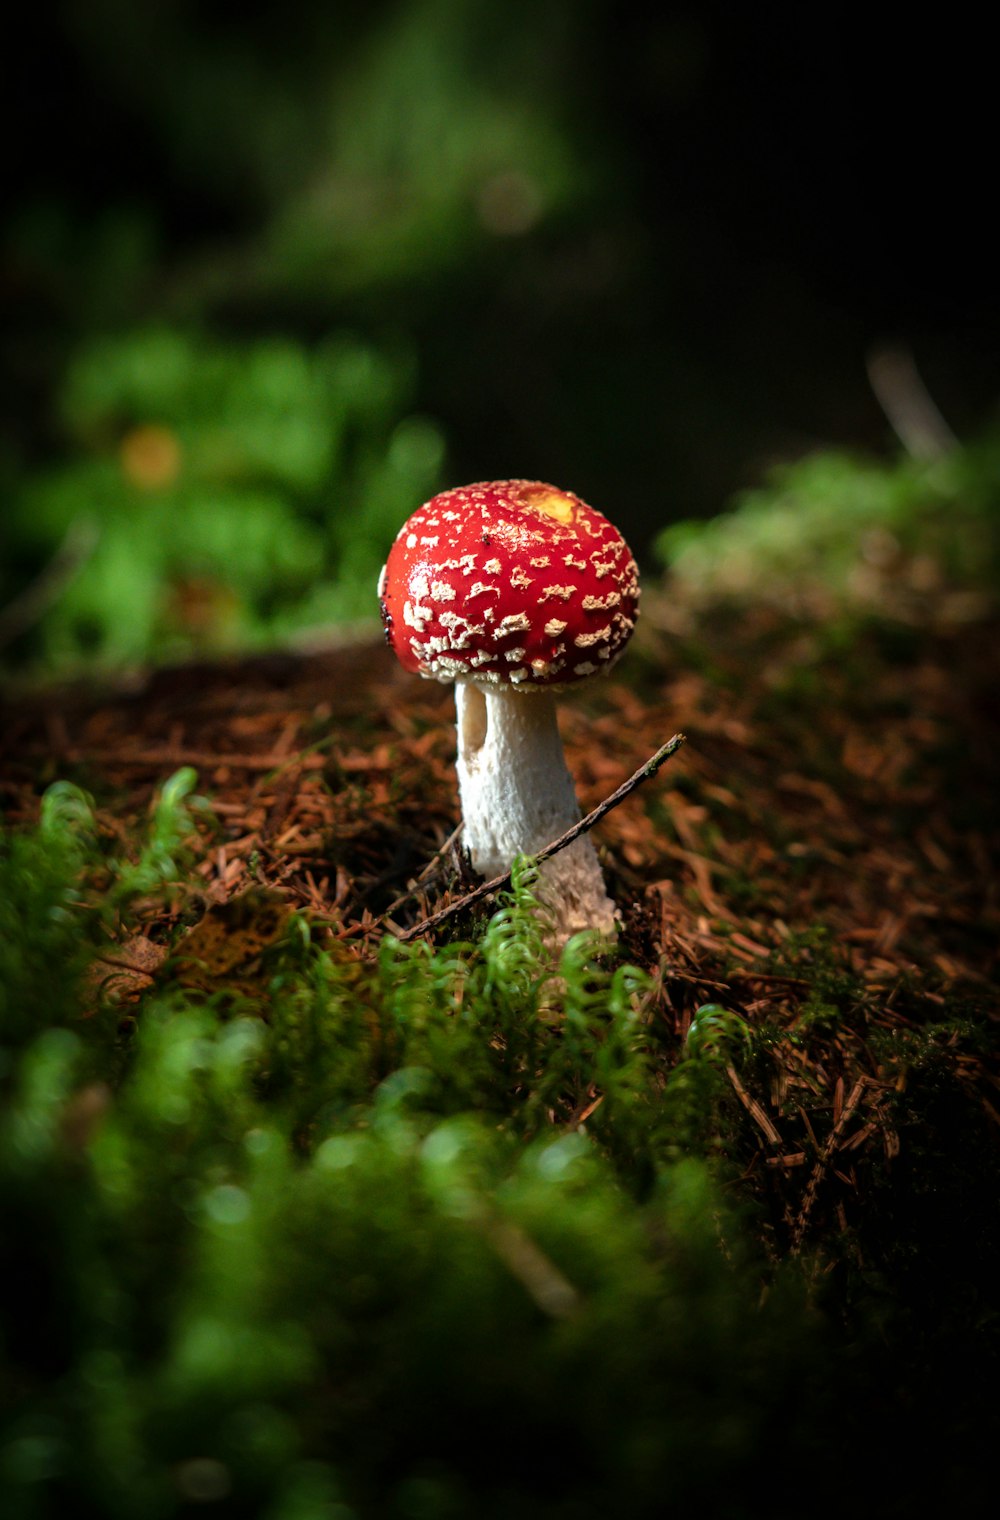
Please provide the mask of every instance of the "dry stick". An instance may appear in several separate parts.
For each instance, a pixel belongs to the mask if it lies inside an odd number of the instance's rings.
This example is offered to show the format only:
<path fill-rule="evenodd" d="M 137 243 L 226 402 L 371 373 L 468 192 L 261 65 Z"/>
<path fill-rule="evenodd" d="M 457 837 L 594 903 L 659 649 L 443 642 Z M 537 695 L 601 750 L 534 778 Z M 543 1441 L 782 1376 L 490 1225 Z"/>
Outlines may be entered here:
<path fill-rule="evenodd" d="M 957 440 L 926 388 L 911 353 L 907 349 L 898 347 L 880 347 L 868 355 L 867 368 L 869 382 L 887 418 L 907 452 L 917 460 L 929 462 L 941 457 L 955 447 Z"/>
<path fill-rule="evenodd" d="M 291 756 L 284 754 L 233 754 L 163 746 L 133 753 L 102 749 L 70 748 L 60 751 L 58 758 L 70 764 L 86 763 L 137 768 L 161 769 L 172 766 L 190 766 L 209 772 L 222 768 L 254 772 L 276 772 L 275 776 L 294 765 L 308 771 L 323 769 L 329 763 L 322 754 L 307 750 Z M 37 746 L 24 752 L 30 755 L 37 752 Z"/>
<path fill-rule="evenodd" d="M 519 1281 L 540 1309 L 553 1318 L 567 1318 L 581 1306 L 581 1294 L 528 1234 L 517 1224 L 483 1208 L 473 1214 L 473 1218 L 496 1253 L 515 1279 Z"/>
<path fill-rule="evenodd" d="M 593 810 L 558 838 L 541 849 L 533 858 L 539 864 L 567 846 L 594 827 L 603 817 L 620 803 L 639 785 L 656 774 L 665 762 L 673 756 L 685 742 L 684 734 L 675 734 L 638 770 Z M 511 879 L 511 870 L 484 883 L 472 891 L 397 936 L 401 942 L 406 942 L 427 931 L 435 928 L 449 918 L 508 885 Z"/>
<path fill-rule="evenodd" d="M 791 1244 L 791 1253 L 796 1256 L 801 1248 L 806 1227 L 816 1201 L 820 1185 L 839 1142 L 865 1091 L 871 1084 L 871 1079 L 862 1075 L 857 1080 L 846 1101 L 818 1156 L 804 1193 L 797 1218 L 794 1222 Z"/>
<path fill-rule="evenodd" d="M 461 820 L 423 868 L 415 880 L 414 885 L 391 903 L 382 916 L 384 920 L 392 915 L 399 907 L 417 895 L 422 884 L 427 881 L 433 870 L 459 838 L 463 825 Z"/>
<path fill-rule="evenodd" d="M 274 772 L 272 780 L 278 780 L 291 768 L 309 771 L 322 770 L 330 761 L 322 752 L 335 741 L 332 736 L 294 752 L 238 753 L 205 751 L 176 746 L 160 746 L 134 752 L 82 747 L 62 747 L 56 758 L 68 764 L 88 763 L 99 765 L 159 769 L 169 767 L 190 766 L 209 772 L 222 768 L 255 772 Z M 377 765 L 368 757 L 360 758 L 337 757 L 336 764 L 345 772 L 379 769 L 388 769 L 388 765 Z M 51 756 L 51 748 L 37 745 L 25 746 L 21 753 L 24 757 Z"/>
<path fill-rule="evenodd" d="M 93 553 L 100 535 L 95 523 L 87 518 L 78 518 L 71 523 L 61 543 L 48 563 L 31 583 L 0 610 L 0 648 L 4 647 L 36 624 L 58 599 Z"/>
<path fill-rule="evenodd" d="M 741 1103 L 771 1145 L 778 1145 L 782 1144 L 780 1133 L 763 1108 L 746 1090 L 734 1066 L 730 1063 L 726 1067 L 727 1074 L 735 1092 Z"/>
<path fill-rule="evenodd" d="M 148 978 L 152 980 L 156 980 L 156 973 L 134 964 L 124 959 L 104 954 L 97 954 L 94 958 L 101 962 L 130 974 L 137 974 Z"/>

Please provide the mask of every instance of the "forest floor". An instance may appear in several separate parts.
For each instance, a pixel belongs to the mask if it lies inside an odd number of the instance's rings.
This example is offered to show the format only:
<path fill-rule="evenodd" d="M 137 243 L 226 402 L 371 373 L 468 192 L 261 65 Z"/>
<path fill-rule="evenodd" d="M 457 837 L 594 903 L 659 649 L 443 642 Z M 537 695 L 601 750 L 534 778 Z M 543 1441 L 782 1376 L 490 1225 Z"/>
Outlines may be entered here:
<path fill-rule="evenodd" d="M 63 1245 L 77 1189 L 110 1242 L 78 1294 L 123 1273 L 140 1336 L 126 1409 L 173 1409 L 173 1420 L 129 1424 L 168 1514 L 187 1457 L 218 1451 L 242 1496 L 257 1482 L 225 1432 L 243 1374 L 226 1361 L 207 1416 L 198 1389 L 147 1352 L 188 1324 L 172 1276 L 217 1260 L 211 1300 L 192 1290 L 190 1314 L 233 1312 L 269 1368 L 273 1314 L 293 1316 L 326 1373 L 295 1397 L 306 1450 L 339 1465 L 366 1514 L 416 1514 L 377 1499 L 415 1462 L 437 1453 L 476 1495 L 445 1514 L 604 1514 L 624 1491 L 629 1513 L 659 1515 L 664 1484 L 714 1514 L 855 1513 L 907 1517 L 925 1502 L 992 1514 L 1000 1420 L 1000 1000 L 997 993 L 1000 626 L 984 604 L 970 617 L 804 616 L 762 605 L 698 608 L 654 591 L 620 667 L 561 708 L 567 758 L 585 811 L 598 806 L 679 731 L 684 746 L 601 819 L 593 834 L 623 921 L 619 955 L 643 969 L 617 1014 L 585 997 L 609 998 L 608 957 L 587 958 L 555 979 L 539 948 L 528 1042 L 500 983 L 467 980 L 482 951 L 376 953 L 389 935 L 477 941 L 495 902 L 477 902 L 428 929 L 426 918 L 469 894 L 470 877 L 459 853 L 453 697 L 449 688 L 406 675 L 380 641 L 159 668 L 129 681 L 8 691 L 0 712 L 0 806 L 11 830 L 36 824 L 51 783 L 72 781 L 94 799 L 81 890 L 65 897 L 90 940 L 83 980 L 64 999 L 43 931 L 31 949 L 35 896 L 23 875 L 26 1021 L 65 1018 L 98 1035 L 99 1079 L 74 1095 L 56 1129 L 79 1149 L 101 1123 L 142 1174 L 130 1211 L 63 1155 L 15 1195 L 29 1211 L 14 1231 L 39 1285 L 27 1325 L 49 1317 L 51 1272 L 75 1273 L 79 1244 Z M 318 1247 L 311 1234 L 317 1196 L 349 1208 L 315 1158 L 365 1136 L 379 1158 L 378 1096 L 430 1061 L 443 1090 L 466 1093 L 462 1134 L 528 1133 L 532 1148 L 571 1141 L 618 1168 L 598 1196 L 545 1183 L 543 1211 L 482 1241 L 478 1215 L 435 1225 L 434 1201 L 395 1152 Z M 285 1124 L 295 1165 L 222 1255 L 176 1200 L 238 1195 L 246 1124 L 259 1139 L 266 1114 Z M 182 1076 L 192 1027 L 208 1053 L 232 1016 L 236 1035 L 262 1018 L 271 1051 L 236 1116 L 220 1122 L 200 1067 L 177 1098 L 185 1130 L 158 1121 Z M 173 809 L 191 835 L 188 854 L 158 861 L 120 911 L 122 863 L 142 861 L 162 824 L 164 783 L 185 769 L 204 802 Z M 550 1285 L 574 1281 L 620 1230 L 621 1271 L 577 1323 L 550 1319 Z M 697 1219 L 718 1236 L 688 1279 L 681 1216 L 689 1156 L 717 1180 Z M 446 989 L 434 1037 L 419 1038 L 432 1004 L 393 1001 L 403 970 Z M 549 1509 L 532 1464 L 562 1451 L 576 1508 Z M 405 1284 L 379 1314 L 334 1308 L 353 1281 Z M 367 1394 L 341 1393 L 344 1349 L 328 1327 L 350 1323 Z M 603 1053 L 625 1039 L 642 1067 L 642 1088 L 627 1088 Z M 663 1312 L 674 1329 L 654 1342 L 670 1376 L 646 1361 L 648 1320 Z M 491 1507 L 498 1445 L 517 1499 Z M 629 1457 L 633 1420 L 653 1444 L 648 1472 Z M 313 1013 L 289 1045 L 289 1088 L 279 1078 L 302 994 Z M 452 1071 L 480 1061 L 494 1085 L 467 1087 Z M 494 1246 L 514 1296 L 493 1302 Z M 311 1242 L 302 1256 L 273 1250 L 273 1235 Z M 736 1283 L 746 1282 L 750 1319 L 732 1318 Z M 455 1278 L 456 1239 L 480 1266 Z M 661 1181 L 648 1194 L 651 1134 Z M 120 1513 L 153 1513 L 137 1491 Z M 118 1257 L 147 1263 L 134 1283 Z M 725 1430 L 748 1432 L 726 1457 Z"/>
<path fill-rule="evenodd" d="M 774 1028 L 773 1060 L 754 1069 L 755 1087 L 728 1068 L 747 1129 L 746 1171 L 771 1198 L 777 1251 L 806 1239 L 819 1211 L 835 1233 L 848 1230 L 865 1155 L 898 1155 L 908 1073 L 931 1057 L 995 1135 L 1000 1126 L 1000 1072 L 983 1033 L 1000 1019 L 996 969 L 998 928 L 996 755 L 1000 749 L 1000 629 L 989 619 L 913 628 L 871 617 L 845 637 L 768 609 L 719 611 L 681 621 L 653 597 L 636 643 L 613 677 L 563 704 L 566 755 L 585 811 L 597 805 L 678 730 L 687 736 L 681 752 L 602 821 L 594 837 L 624 921 L 623 954 L 654 975 L 660 1037 L 679 1046 L 699 1006 L 718 1004 L 758 1030 Z M 124 689 L 78 685 L 8 697 L 0 728 L 0 789 L 8 824 L 32 823 L 45 785 L 65 776 L 95 796 L 101 830 L 126 852 L 144 825 L 158 785 L 181 766 L 194 767 L 214 820 L 202 830 L 195 891 L 151 902 L 107 961 L 108 986 L 126 1002 L 150 984 L 169 953 L 183 955 L 204 985 L 252 989 L 260 955 L 298 909 L 318 936 L 366 957 L 382 934 L 407 931 L 470 887 L 454 842 L 457 819 L 452 691 L 408 676 L 377 640 L 315 653 L 285 653 L 159 669 Z M 455 915 L 443 934 L 470 936 L 476 927 L 468 912 Z"/>

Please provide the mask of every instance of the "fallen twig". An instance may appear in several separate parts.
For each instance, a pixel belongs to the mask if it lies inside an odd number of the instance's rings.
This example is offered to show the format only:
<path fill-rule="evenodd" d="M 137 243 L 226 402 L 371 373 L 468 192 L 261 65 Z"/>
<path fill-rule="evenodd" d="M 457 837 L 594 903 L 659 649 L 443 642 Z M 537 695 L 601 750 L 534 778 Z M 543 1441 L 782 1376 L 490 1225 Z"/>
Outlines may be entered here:
<path fill-rule="evenodd" d="M 78 518 L 71 523 L 62 541 L 49 561 L 32 581 L 0 611 L 0 649 L 6 646 L 38 623 L 62 594 L 94 552 L 100 535 L 95 522 L 88 518 Z"/>
<path fill-rule="evenodd" d="M 778 1145 L 782 1143 L 780 1133 L 763 1108 L 746 1090 L 734 1067 L 731 1063 L 726 1066 L 727 1075 L 734 1090 L 741 1103 L 771 1145 Z"/>
<path fill-rule="evenodd" d="M 163 770 L 187 765 L 211 774 L 222 768 L 247 772 L 277 772 L 295 767 L 305 771 L 322 770 L 330 763 L 314 746 L 295 754 L 277 753 L 257 754 L 193 749 L 182 747 L 162 746 L 134 751 L 128 749 L 108 750 L 78 746 L 60 749 L 57 759 L 68 764 L 84 764 L 131 769 Z M 33 746 L 23 751 L 28 757 L 45 753 L 41 746 Z"/>
<path fill-rule="evenodd" d="M 869 355 L 867 365 L 869 382 L 887 418 L 907 452 L 915 459 L 927 462 L 940 458 L 955 447 L 957 440 L 929 393 L 917 369 L 913 356 L 907 349 L 899 347 L 880 347 Z"/>
<path fill-rule="evenodd" d="M 420 888 L 432 875 L 435 869 L 459 838 L 462 830 L 461 820 L 416 877 L 413 886 L 393 901 L 385 911 L 382 918 L 386 919 L 402 905 L 418 895 Z"/>
<path fill-rule="evenodd" d="M 534 858 L 539 864 L 567 846 L 592 828 L 609 812 L 619 804 L 639 785 L 656 774 L 665 762 L 677 752 L 685 742 L 684 734 L 675 734 L 626 781 L 589 813 L 558 838 L 545 846 Z M 509 870 L 502 875 L 485 882 L 460 898 L 398 935 L 399 941 L 406 942 L 436 927 L 449 918 L 509 885 L 512 875 Z"/>
<path fill-rule="evenodd" d="M 791 1253 L 796 1256 L 801 1248 L 806 1227 L 816 1201 L 821 1183 L 846 1128 L 865 1092 L 872 1084 L 870 1078 L 861 1075 L 855 1083 L 818 1156 L 806 1187 L 798 1213 L 793 1226 L 791 1244 Z"/>

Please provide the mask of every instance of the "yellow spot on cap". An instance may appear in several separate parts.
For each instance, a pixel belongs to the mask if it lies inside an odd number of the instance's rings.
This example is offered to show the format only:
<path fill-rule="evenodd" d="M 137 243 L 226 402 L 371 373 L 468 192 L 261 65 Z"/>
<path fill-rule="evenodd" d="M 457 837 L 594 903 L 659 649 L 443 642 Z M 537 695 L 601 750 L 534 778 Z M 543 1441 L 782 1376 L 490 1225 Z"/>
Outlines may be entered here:
<path fill-rule="evenodd" d="M 551 487 L 545 486 L 524 488 L 519 494 L 525 505 L 534 507 L 564 524 L 570 523 L 574 517 L 576 504 L 570 496 Z"/>

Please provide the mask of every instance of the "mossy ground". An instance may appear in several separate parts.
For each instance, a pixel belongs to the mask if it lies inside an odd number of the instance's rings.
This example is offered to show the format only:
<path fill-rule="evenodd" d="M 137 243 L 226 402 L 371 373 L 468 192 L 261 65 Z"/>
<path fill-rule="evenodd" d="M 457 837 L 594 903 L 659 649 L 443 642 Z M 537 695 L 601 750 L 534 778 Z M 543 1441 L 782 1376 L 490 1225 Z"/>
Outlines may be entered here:
<path fill-rule="evenodd" d="M 406 679 L 378 646 L 161 672 L 131 693 L 67 691 L 10 699 L 2 722 L 7 833 L 0 858 L 4 1328 L 4 1516 L 467 1517 L 843 1513 L 908 1515 L 929 1501 L 977 1514 L 987 1505 L 998 1422 L 1000 1218 L 995 886 L 998 627 L 989 620 L 836 619 L 731 602 L 688 612 L 649 596 L 643 633 L 615 679 L 564 713 L 568 754 L 585 807 L 595 805 L 676 729 L 689 736 L 683 752 L 603 822 L 599 842 L 625 927 L 616 952 L 574 944 L 558 969 L 548 962 L 526 880 L 496 915 L 456 915 L 432 942 L 401 947 L 393 936 L 462 893 L 448 691 Z"/>

